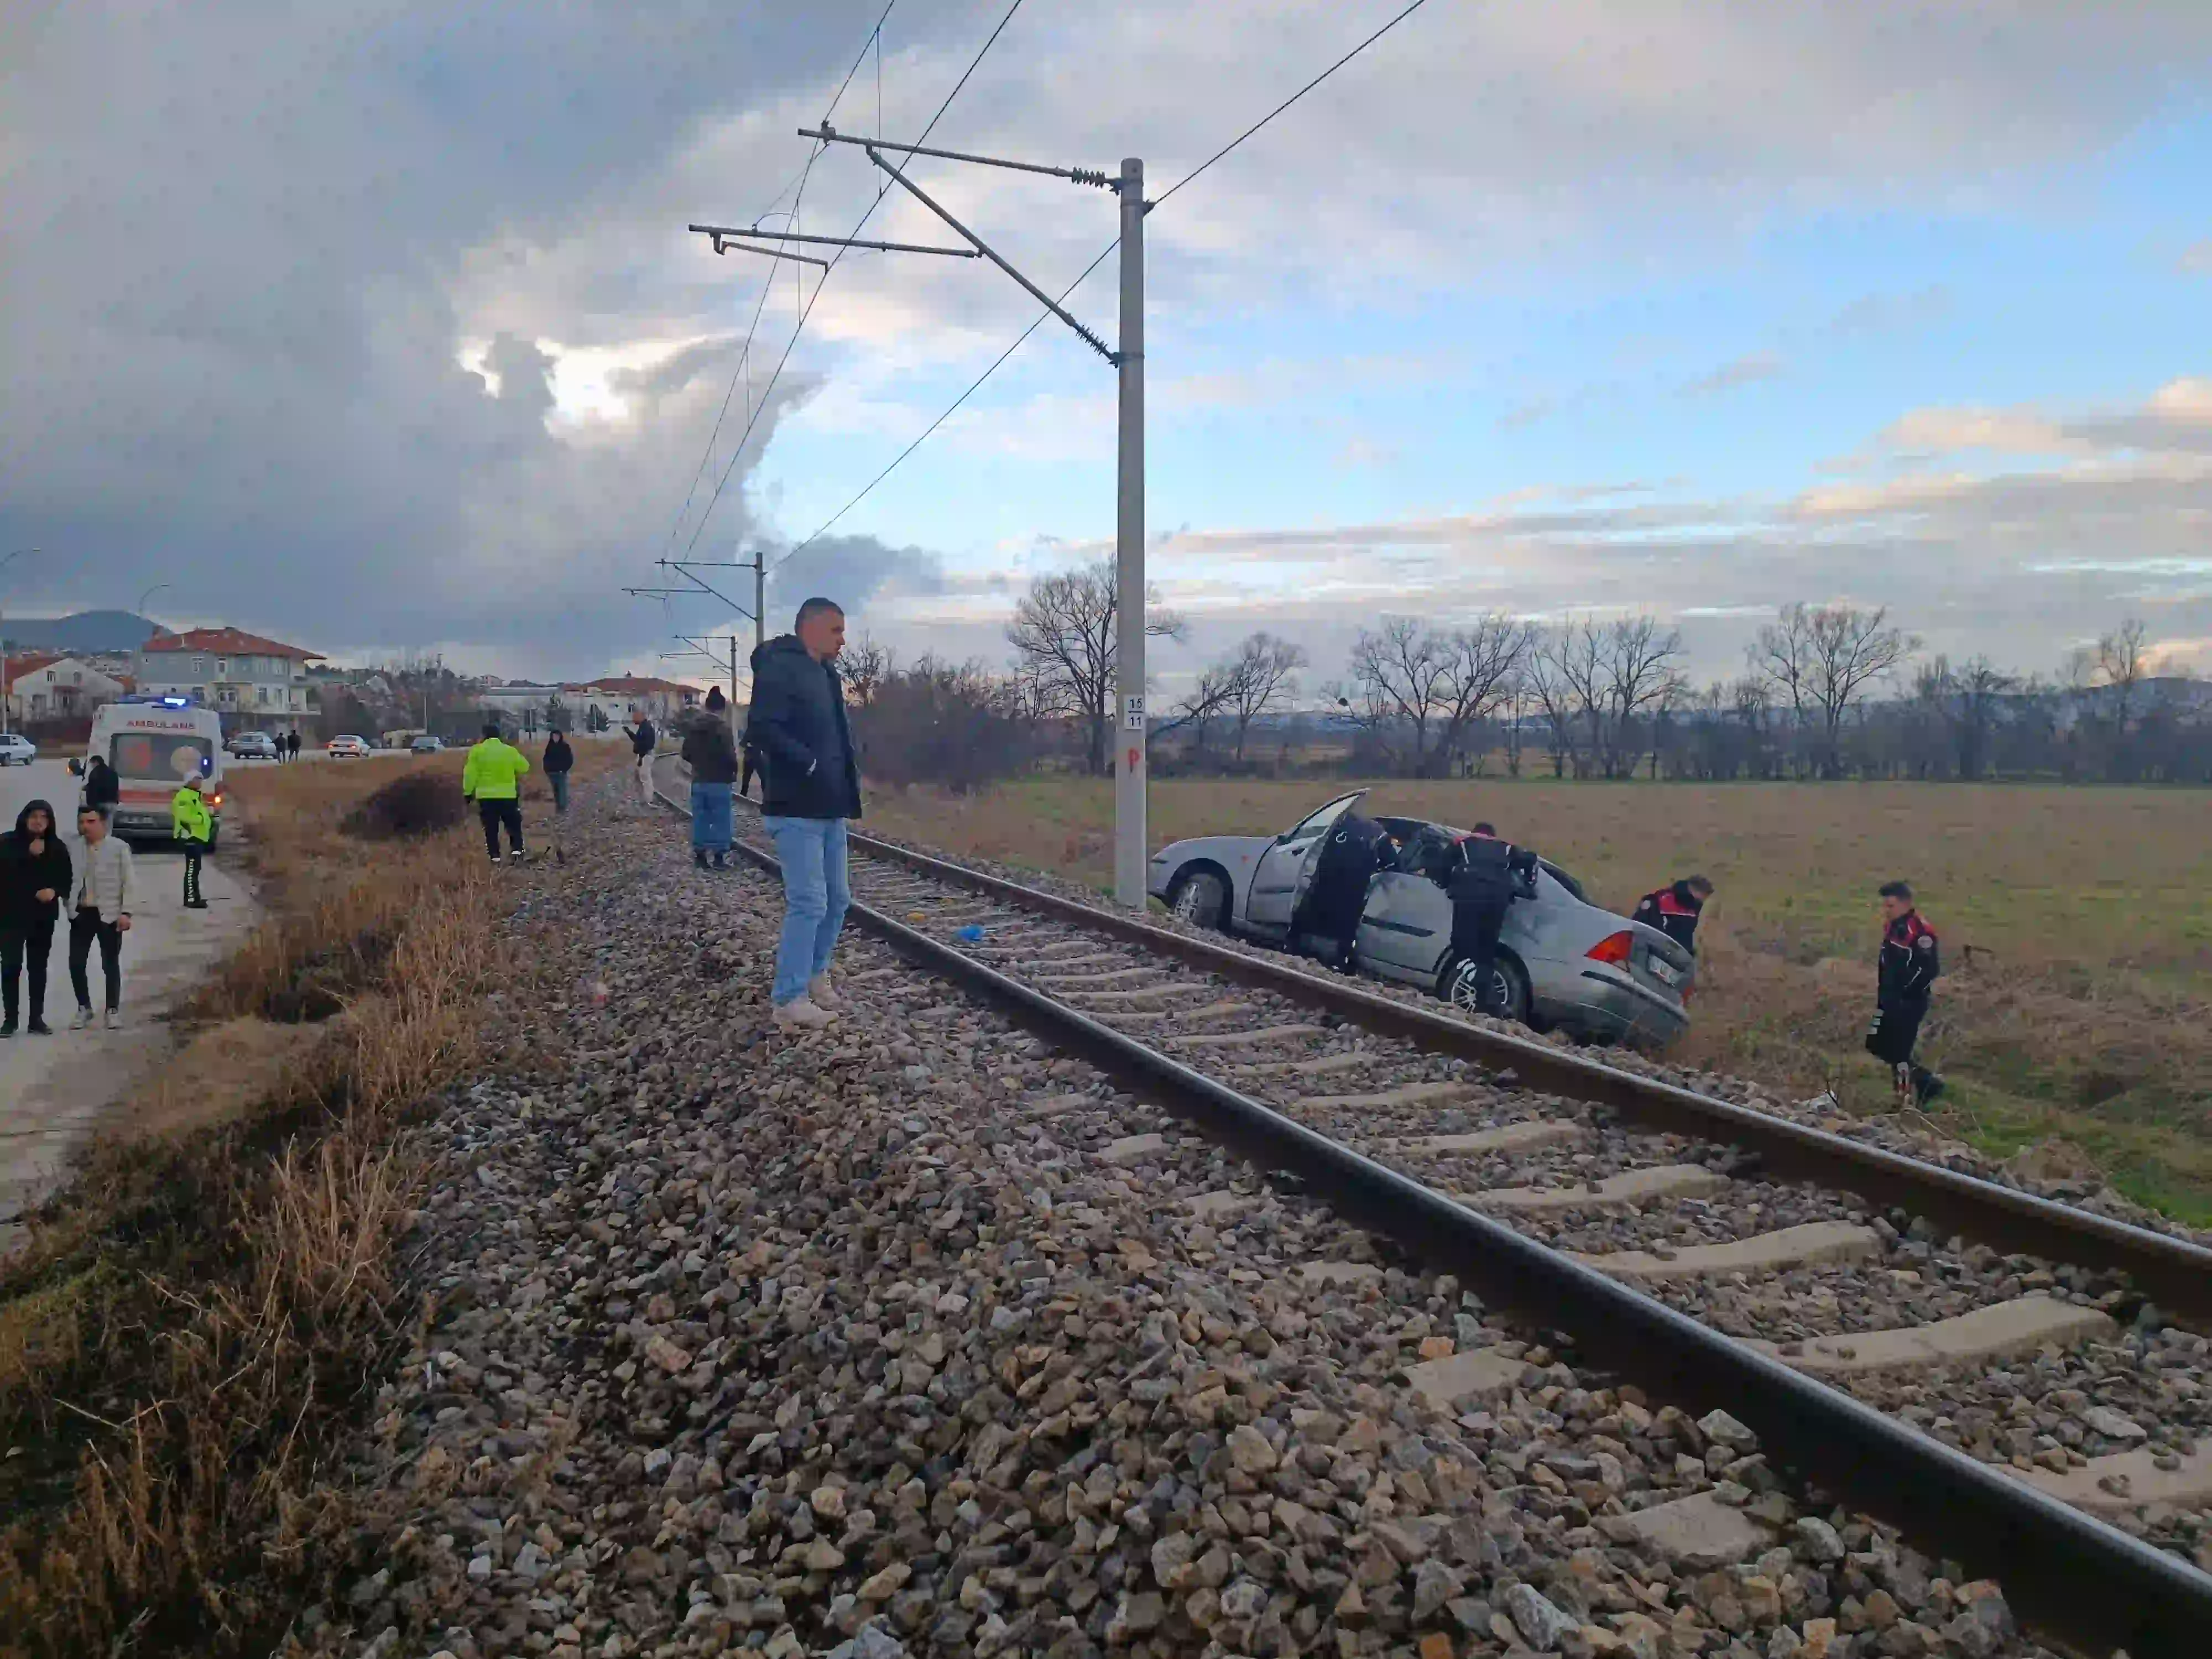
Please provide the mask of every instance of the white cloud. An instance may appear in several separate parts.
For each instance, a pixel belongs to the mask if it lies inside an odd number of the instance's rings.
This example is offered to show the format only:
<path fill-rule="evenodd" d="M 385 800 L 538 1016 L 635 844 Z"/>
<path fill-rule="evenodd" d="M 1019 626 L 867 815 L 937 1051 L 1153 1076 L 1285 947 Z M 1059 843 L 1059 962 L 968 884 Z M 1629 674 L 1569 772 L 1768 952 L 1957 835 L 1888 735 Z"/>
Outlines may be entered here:
<path fill-rule="evenodd" d="M 1688 396 L 1709 396 L 1778 378 L 1784 372 L 1784 365 L 1778 355 L 1770 350 L 1757 350 L 1742 356 L 1685 382 L 1681 389 Z"/>

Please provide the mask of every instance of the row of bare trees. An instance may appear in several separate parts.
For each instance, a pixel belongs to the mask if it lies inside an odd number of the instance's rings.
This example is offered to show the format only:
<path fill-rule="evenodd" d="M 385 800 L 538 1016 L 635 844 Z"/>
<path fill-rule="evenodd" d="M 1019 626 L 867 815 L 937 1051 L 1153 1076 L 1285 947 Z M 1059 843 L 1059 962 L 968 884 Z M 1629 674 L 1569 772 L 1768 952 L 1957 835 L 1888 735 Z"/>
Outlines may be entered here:
<path fill-rule="evenodd" d="M 1765 778 L 2046 776 L 2212 781 L 2212 707 L 2153 673 L 2154 653 L 2140 622 L 2114 630 L 2051 677 L 2020 676 L 1978 657 L 1921 659 L 1921 642 L 1878 607 L 1790 605 L 1757 632 L 1735 679 L 1692 684 L 1680 630 L 1647 616 L 1538 622 L 1495 611 L 1444 626 L 1394 617 L 1358 634 L 1342 675 L 1306 692 L 1307 652 L 1297 643 L 1260 630 L 1200 673 L 1188 693 L 1152 720 L 1163 767 L 1219 770 L 1322 765 L 1333 734 L 1340 764 L 1361 772 L 1431 777 L 1523 769 L 1533 749 L 1559 777 Z M 1034 580 L 1006 632 L 1012 662 L 1006 672 L 927 658 L 906 668 L 864 640 L 843 659 L 853 701 L 868 712 L 872 763 L 968 788 L 1058 752 L 1097 775 L 1108 770 L 1115 720 L 1117 592 L 1112 566 L 1103 562 Z M 1147 636 L 1183 640 L 1185 622 L 1154 600 L 1147 607 Z M 892 742 L 909 752 L 896 762 L 883 751 Z"/>

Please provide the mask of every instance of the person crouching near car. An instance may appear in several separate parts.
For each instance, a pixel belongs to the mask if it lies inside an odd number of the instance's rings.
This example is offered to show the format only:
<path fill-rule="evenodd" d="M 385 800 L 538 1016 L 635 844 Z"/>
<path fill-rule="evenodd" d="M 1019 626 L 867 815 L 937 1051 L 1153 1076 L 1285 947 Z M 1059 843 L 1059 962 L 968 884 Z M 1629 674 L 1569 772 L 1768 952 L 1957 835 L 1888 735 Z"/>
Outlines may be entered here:
<path fill-rule="evenodd" d="M 82 865 L 76 872 L 67 908 L 70 919 L 69 966 L 77 1007 L 70 1029 L 83 1030 L 94 1020 L 88 978 L 88 959 L 95 943 L 100 950 L 105 994 L 105 1025 L 111 1030 L 119 1026 L 122 938 L 131 927 L 132 856 L 127 845 L 112 834 L 106 810 L 88 805 L 80 811 L 77 826 L 85 848 Z"/>
<path fill-rule="evenodd" d="M 20 813 L 14 830 L 0 837 L 0 991 L 4 991 L 4 1018 L 0 1020 L 0 1038 L 13 1037 L 19 1029 L 21 979 L 27 968 L 28 997 L 27 1030 L 33 1036 L 51 1034 L 43 1017 L 48 966 L 63 897 L 71 891 L 72 864 L 48 801 L 33 799 Z"/>
<path fill-rule="evenodd" d="M 732 789 L 739 773 L 737 745 L 729 720 L 727 702 L 719 686 L 709 689 L 703 711 L 689 720 L 682 742 L 680 756 L 691 770 L 691 824 L 695 863 L 701 867 L 722 870 L 733 838 Z"/>

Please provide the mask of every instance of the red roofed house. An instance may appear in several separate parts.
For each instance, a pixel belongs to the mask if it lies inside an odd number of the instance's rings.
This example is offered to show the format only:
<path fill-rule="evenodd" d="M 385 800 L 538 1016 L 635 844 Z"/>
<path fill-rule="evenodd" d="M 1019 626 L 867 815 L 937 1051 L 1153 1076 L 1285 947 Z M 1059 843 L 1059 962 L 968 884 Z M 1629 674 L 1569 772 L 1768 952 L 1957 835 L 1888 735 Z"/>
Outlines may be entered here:
<path fill-rule="evenodd" d="M 191 696 L 220 713 L 225 732 L 261 730 L 274 732 L 296 729 L 309 714 L 306 665 L 321 659 L 319 653 L 228 627 L 192 629 L 150 638 L 138 652 L 136 681 L 145 695 Z"/>
<path fill-rule="evenodd" d="M 686 708 L 695 706 L 702 694 L 697 688 L 653 677 L 627 675 L 605 678 L 590 682 L 584 689 L 589 705 L 597 705 L 617 727 L 628 719 L 630 708 L 641 708 L 654 721 L 665 724 Z"/>
<path fill-rule="evenodd" d="M 4 659 L 6 715 L 14 721 L 73 718 L 86 714 L 124 693 L 125 684 L 76 658 L 51 653 L 10 653 Z"/>

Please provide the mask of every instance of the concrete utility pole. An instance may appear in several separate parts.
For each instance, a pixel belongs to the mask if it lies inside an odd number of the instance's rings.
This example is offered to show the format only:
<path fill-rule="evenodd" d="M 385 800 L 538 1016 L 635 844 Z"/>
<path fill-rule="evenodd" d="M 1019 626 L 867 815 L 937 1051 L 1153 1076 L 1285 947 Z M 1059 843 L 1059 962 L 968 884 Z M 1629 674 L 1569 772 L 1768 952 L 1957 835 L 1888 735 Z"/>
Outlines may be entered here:
<path fill-rule="evenodd" d="M 1117 185 L 1121 210 L 1118 379 L 1119 401 L 1116 547 L 1117 667 L 1121 717 L 1115 790 L 1115 892 L 1117 904 L 1141 911 L 1146 900 L 1148 721 L 1146 700 L 1144 324 L 1144 230 L 1143 166 L 1140 158 L 1126 158 Z"/>
<path fill-rule="evenodd" d="M 929 247 L 815 237 L 787 239 L 839 246 L 984 258 L 997 266 L 1119 371 L 1119 422 L 1116 527 L 1116 701 L 1115 873 L 1116 902 L 1138 910 L 1146 904 L 1148 715 L 1146 697 L 1146 611 L 1143 349 L 1144 222 L 1142 161 L 1125 158 L 1118 176 L 1095 169 L 1066 168 L 840 134 L 826 123 L 799 135 L 822 142 L 860 145 L 873 164 L 969 244 L 969 248 Z M 1121 198 L 1120 346 L 1115 350 L 906 176 L 884 152 L 932 157 L 1047 175 L 1115 191 Z M 693 224 L 690 230 L 708 236 L 718 255 L 734 246 L 765 255 L 776 252 L 736 239 L 786 240 L 756 229 Z"/>

